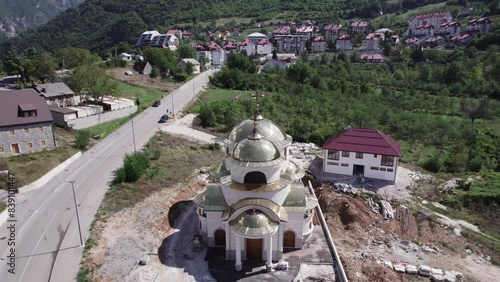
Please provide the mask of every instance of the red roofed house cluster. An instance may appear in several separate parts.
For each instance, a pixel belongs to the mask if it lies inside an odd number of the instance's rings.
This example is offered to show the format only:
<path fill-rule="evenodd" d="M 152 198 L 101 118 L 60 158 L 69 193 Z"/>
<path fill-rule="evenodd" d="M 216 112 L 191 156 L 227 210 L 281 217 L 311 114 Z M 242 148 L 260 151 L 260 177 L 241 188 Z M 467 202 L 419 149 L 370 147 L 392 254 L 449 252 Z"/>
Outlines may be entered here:
<path fill-rule="evenodd" d="M 323 168 L 323 172 L 345 175 L 361 175 L 365 177 L 370 178 L 392 181 L 396 181 L 397 170 L 400 156 L 402 156 L 400 146 L 398 143 L 383 133 L 376 129 L 364 128 L 351 128 L 338 135 L 329 138 L 323 146 L 324 153 Z"/>

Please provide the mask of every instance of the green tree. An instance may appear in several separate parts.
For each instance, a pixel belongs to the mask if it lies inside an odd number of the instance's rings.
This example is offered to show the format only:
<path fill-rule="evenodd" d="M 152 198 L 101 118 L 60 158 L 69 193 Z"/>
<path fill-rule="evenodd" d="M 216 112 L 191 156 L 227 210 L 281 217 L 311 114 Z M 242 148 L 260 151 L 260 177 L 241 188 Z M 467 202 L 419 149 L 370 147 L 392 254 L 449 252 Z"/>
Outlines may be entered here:
<path fill-rule="evenodd" d="M 60 66 L 64 69 L 72 69 L 81 66 L 90 64 L 95 63 L 101 60 L 99 56 L 95 54 L 92 54 L 89 50 L 80 48 L 68 47 L 66 48 L 62 48 L 57 51 L 55 56 L 58 60 Z"/>
<path fill-rule="evenodd" d="M 41 83 L 52 82 L 56 81 L 56 74 L 55 72 L 57 68 L 57 64 L 51 55 L 47 52 L 42 52 L 44 53 L 39 54 L 33 59 L 31 61 L 33 71 L 32 75 L 34 79 L 40 81 Z"/>
<path fill-rule="evenodd" d="M 183 42 L 182 42 L 176 50 L 179 58 L 195 58 L 196 54 L 195 49 L 190 46 L 187 43 Z"/>
<path fill-rule="evenodd" d="M 105 70 L 95 65 L 91 65 L 89 66 L 82 66 L 74 69 L 70 77 L 70 81 L 69 85 L 78 95 L 82 95 L 92 99 L 96 102 L 102 102 L 102 99 L 106 96 L 116 96 L 117 89 L 119 84 L 114 80 L 107 74 L 106 74 Z"/>
<path fill-rule="evenodd" d="M 387 43 L 384 45 L 383 52 L 384 56 L 389 57 L 391 55 L 392 49 L 392 45 L 391 43 Z"/>
<path fill-rule="evenodd" d="M 273 60 L 277 60 L 278 58 L 277 51 L 276 47 L 274 50 L 273 48 L 272 54 L 272 58 Z"/>
<path fill-rule="evenodd" d="M 469 118 L 473 124 L 476 118 L 487 118 L 489 115 L 490 105 L 490 101 L 487 96 L 484 96 L 479 99 L 462 98 L 460 102 L 460 108 L 465 117 Z"/>
<path fill-rule="evenodd" d="M 194 70 L 194 66 L 191 62 L 187 62 L 184 70 L 187 75 L 189 76 L 193 74 Z"/>

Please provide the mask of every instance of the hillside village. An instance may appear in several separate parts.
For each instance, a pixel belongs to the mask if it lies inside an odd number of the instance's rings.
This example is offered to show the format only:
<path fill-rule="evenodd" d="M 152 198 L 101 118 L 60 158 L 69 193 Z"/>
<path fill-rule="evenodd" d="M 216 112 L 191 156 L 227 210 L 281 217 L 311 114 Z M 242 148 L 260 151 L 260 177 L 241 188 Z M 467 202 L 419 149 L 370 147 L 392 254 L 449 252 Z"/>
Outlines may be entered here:
<path fill-rule="evenodd" d="M 500 157 L 500 87 L 498 76 L 500 65 L 497 15 L 464 6 L 458 14 L 442 10 L 408 15 L 405 27 L 374 27 L 373 19 L 352 17 L 349 21 L 301 20 L 232 22 L 229 28 L 212 24 L 201 32 L 175 24 L 165 32 L 150 25 L 99 55 L 79 47 L 65 47 L 51 52 L 36 48 L 6 53 L 0 65 L 0 122 L 0 226 L 11 207 L 12 193 L 29 206 L 18 206 L 24 241 L 28 232 L 41 240 L 55 223 L 66 228 L 64 236 L 46 238 L 43 245 L 54 247 L 55 258 L 28 244 L 25 252 L 40 253 L 39 258 L 52 266 L 31 267 L 40 261 L 18 255 L 28 277 L 84 281 L 276 281 L 493 281 L 500 273 L 499 185 Z M 77 222 L 60 209 L 70 211 L 67 199 L 73 199 Z M 8 184 L 13 173 L 30 180 L 22 179 L 15 189 Z M 49 211 L 34 206 L 41 194 L 46 200 Z M 0 233 L 0 254 L 8 234 Z M 23 280 L 23 276 L 9 276 L 8 281 Z M 81 245 L 73 244 L 78 229 Z M 81 229 L 78 211 L 84 214 Z"/>

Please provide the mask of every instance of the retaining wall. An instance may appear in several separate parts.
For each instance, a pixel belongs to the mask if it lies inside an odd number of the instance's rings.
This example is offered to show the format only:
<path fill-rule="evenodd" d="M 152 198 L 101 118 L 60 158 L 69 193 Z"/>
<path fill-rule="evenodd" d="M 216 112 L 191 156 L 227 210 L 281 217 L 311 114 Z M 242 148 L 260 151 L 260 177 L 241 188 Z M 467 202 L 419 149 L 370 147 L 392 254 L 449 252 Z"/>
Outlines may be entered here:
<path fill-rule="evenodd" d="M 125 117 L 136 112 L 138 108 L 137 106 L 132 106 L 132 107 L 111 111 L 89 116 L 76 119 L 67 121 L 68 126 L 74 129 L 78 130 L 86 128 L 91 127 L 98 124 L 120 118 Z"/>

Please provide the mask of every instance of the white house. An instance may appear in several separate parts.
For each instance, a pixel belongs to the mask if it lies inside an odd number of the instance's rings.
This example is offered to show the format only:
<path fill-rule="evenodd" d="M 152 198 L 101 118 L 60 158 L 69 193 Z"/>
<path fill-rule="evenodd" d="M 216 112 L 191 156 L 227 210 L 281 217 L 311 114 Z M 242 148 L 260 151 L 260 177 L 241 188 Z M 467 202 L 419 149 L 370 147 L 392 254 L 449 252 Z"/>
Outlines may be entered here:
<path fill-rule="evenodd" d="M 292 65 L 293 64 L 289 61 L 291 60 L 283 60 L 271 59 L 267 59 L 265 65 L 266 70 L 268 70 L 274 68 L 284 69 Z"/>
<path fill-rule="evenodd" d="M 365 38 L 365 40 L 363 40 L 362 49 L 366 51 L 375 50 L 381 49 L 380 48 L 381 42 L 383 41 L 385 37 L 384 33 L 369 33 Z"/>
<path fill-rule="evenodd" d="M 191 63 L 193 66 L 193 73 L 196 74 L 200 73 L 200 64 L 196 59 L 188 58 L 183 58 L 185 59 L 181 59 L 179 63 L 179 66 L 184 69 L 188 63 Z"/>
<path fill-rule="evenodd" d="M 206 61 L 215 66 L 219 66 L 223 64 L 224 64 L 226 58 L 225 53 L 225 52 L 220 45 L 213 41 L 212 41 L 207 45 L 196 45 L 195 49 L 197 50 L 197 56 L 196 58 L 199 62 L 201 59 L 201 57 L 204 57 Z"/>
<path fill-rule="evenodd" d="M 132 59 L 132 55 L 127 53 L 120 53 L 118 56 L 119 59 L 126 61 L 131 61 Z"/>
<path fill-rule="evenodd" d="M 179 40 L 178 39 L 175 35 L 171 34 L 163 34 L 158 36 L 157 36 L 152 44 L 153 47 L 169 48 L 170 50 L 175 51 L 177 48 L 179 44 Z"/>
<path fill-rule="evenodd" d="M 311 44 L 312 52 L 325 52 L 326 50 L 326 41 L 324 37 L 322 36 L 318 36 L 313 39 Z"/>
<path fill-rule="evenodd" d="M 323 164 L 323 172 L 346 175 L 361 175 L 368 178 L 396 181 L 397 170 L 400 156 L 402 156 L 400 146 L 397 142 L 376 129 L 364 128 L 351 128 L 336 136 L 330 137 L 323 146 L 324 153 Z"/>
<path fill-rule="evenodd" d="M 337 39 L 336 44 L 336 51 L 348 51 L 353 49 L 351 39 L 349 35 L 342 35 Z"/>
<path fill-rule="evenodd" d="M 265 261 L 266 269 L 271 270 L 272 262 L 282 259 L 283 251 L 287 249 L 300 249 L 305 242 L 312 237 L 314 210 L 318 203 L 317 198 L 299 181 L 305 173 L 289 159 L 288 148 L 292 141 L 291 137 L 269 120 L 263 119 L 257 111 L 253 119 L 245 120 L 232 129 L 225 140 L 226 160 L 217 174 L 218 182 L 209 184 L 205 192 L 194 198 L 194 202 L 198 205 L 199 227 L 202 235 L 207 238 L 208 247 L 224 250 L 226 259 L 235 261 L 235 269 L 241 272 L 244 261 Z"/>
<path fill-rule="evenodd" d="M 252 55 L 255 51 L 255 47 L 254 43 L 250 40 L 249 39 L 245 39 L 244 41 L 239 44 L 239 52 L 245 52 L 248 56 Z"/>
<path fill-rule="evenodd" d="M 269 38 L 265 35 L 261 33 L 255 32 L 256 33 L 252 33 L 246 36 L 245 39 L 247 39 L 251 41 L 256 45 L 257 44 L 263 39 L 269 40 L 267 39 Z"/>
<path fill-rule="evenodd" d="M 335 40 L 339 37 L 342 26 L 340 25 L 332 24 L 331 24 L 324 26 L 325 36 L 326 39 L 331 38 L 334 40 Z"/>
<path fill-rule="evenodd" d="M 471 33 L 480 32 L 488 32 L 492 24 L 492 21 L 488 18 L 480 18 L 478 19 L 474 19 L 470 20 L 467 24 L 467 32 Z"/>
<path fill-rule="evenodd" d="M 257 54 L 261 55 L 265 55 L 264 56 L 271 53 L 272 51 L 272 46 L 268 39 L 262 39 L 257 43 L 256 48 L 256 50 Z"/>
<path fill-rule="evenodd" d="M 139 37 L 137 42 L 135 46 L 139 47 L 144 46 L 148 46 L 152 45 L 156 37 L 160 36 L 160 34 L 158 31 L 154 30 L 150 31 L 146 31 L 142 33 Z"/>
<path fill-rule="evenodd" d="M 410 16 L 408 20 L 408 28 L 407 33 L 412 36 L 417 35 L 423 33 L 422 28 L 424 28 L 429 31 L 430 26 L 434 28 L 439 27 L 443 24 L 451 22 L 453 17 L 450 12 L 436 12 L 438 13 L 425 14 Z M 431 34 L 424 34 L 427 35 L 433 35 Z M 417 29 L 421 29 L 418 32 Z"/>

